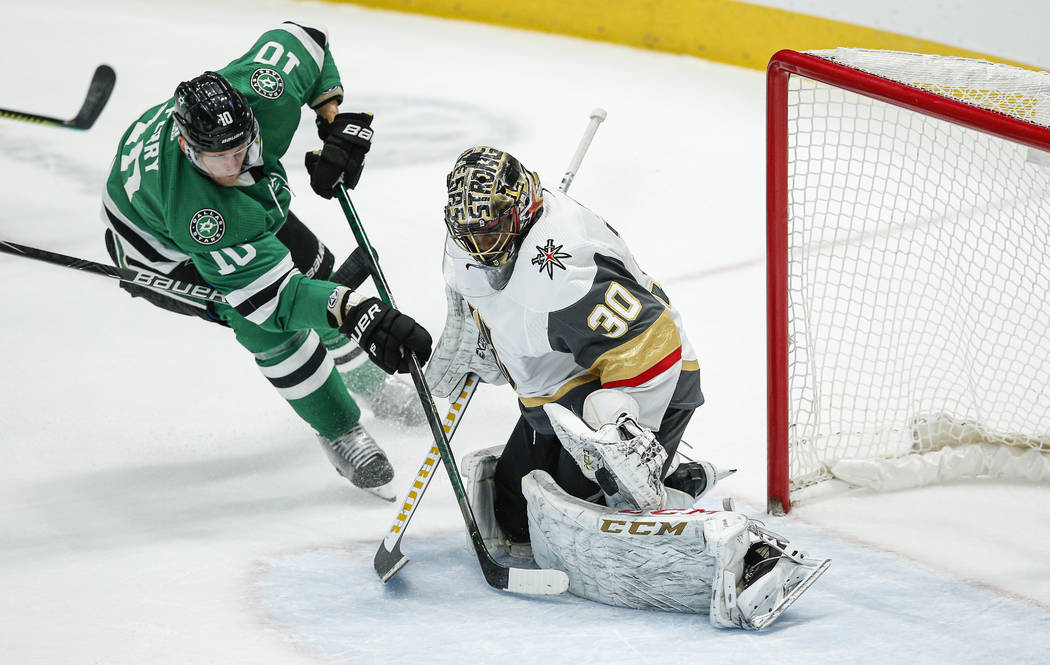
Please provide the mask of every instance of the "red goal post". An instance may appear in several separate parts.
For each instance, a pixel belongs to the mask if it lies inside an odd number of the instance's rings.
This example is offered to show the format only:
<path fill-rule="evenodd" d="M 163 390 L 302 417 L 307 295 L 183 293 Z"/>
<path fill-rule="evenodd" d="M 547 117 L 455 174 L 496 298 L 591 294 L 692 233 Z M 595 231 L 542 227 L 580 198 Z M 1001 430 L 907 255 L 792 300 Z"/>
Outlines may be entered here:
<path fill-rule="evenodd" d="M 798 286 L 799 281 L 811 279 L 817 268 L 802 268 L 802 275 L 789 274 L 789 264 L 794 260 L 793 253 L 815 253 L 812 242 L 805 251 L 791 244 L 791 223 L 804 224 L 807 211 L 818 211 L 823 220 L 848 220 L 851 224 L 855 209 L 848 197 L 849 191 L 867 200 L 870 192 L 864 191 L 864 186 L 886 188 L 895 186 L 894 198 L 885 200 L 888 206 L 898 206 L 907 213 L 912 208 L 927 210 L 929 203 L 925 201 L 911 205 L 895 203 L 909 195 L 908 188 L 935 187 L 917 182 L 936 168 L 949 165 L 948 159 L 939 156 L 945 150 L 941 145 L 930 148 L 908 146 L 895 127 L 890 127 L 884 117 L 904 111 L 945 122 L 952 126 L 972 130 L 1041 151 L 1050 151 L 1050 128 L 1032 119 L 1027 105 L 1020 113 L 1010 109 L 1000 100 L 1020 98 L 1030 107 L 1040 104 L 1038 120 L 1045 122 L 1043 115 L 1050 103 L 1050 75 L 977 61 L 931 56 L 837 49 L 832 51 L 802 53 L 786 50 L 778 52 L 770 61 L 767 72 L 767 272 L 768 452 L 768 507 L 771 512 L 788 512 L 791 507 L 791 490 L 798 489 L 799 481 L 793 478 L 792 459 L 800 445 L 812 447 L 819 436 L 810 436 L 800 443 L 797 425 L 794 420 L 793 389 L 797 393 L 799 389 L 788 384 L 794 379 L 789 374 L 793 361 L 798 365 L 817 365 L 813 358 L 821 349 L 802 350 L 806 356 L 800 363 L 793 360 L 790 354 L 798 351 L 799 339 L 789 323 L 789 317 L 800 311 L 807 312 L 807 306 L 791 302 L 793 297 L 809 297 L 791 294 L 791 288 L 800 294 L 819 291 L 825 287 Z M 1020 92 L 1008 89 L 988 91 L 989 86 L 974 79 L 952 82 L 950 74 L 936 85 L 929 85 L 915 74 L 917 64 L 924 70 L 936 69 L 942 61 L 949 71 L 957 65 L 964 67 L 970 64 L 984 68 L 994 68 L 995 76 L 1001 76 L 1003 68 L 1016 72 L 1027 81 L 1031 73 L 1034 83 Z M 856 144 L 845 146 L 814 142 L 803 147 L 792 142 L 800 127 L 827 127 L 849 125 L 853 132 L 857 127 L 870 132 L 877 124 L 881 129 L 882 135 L 869 134 L 852 140 Z M 799 165 L 801 159 L 825 159 L 835 168 L 841 167 L 852 154 L 885 152 L 883 144 L 899 142 L 902 149 L 898 155 L 888 158 L 889 164 L 877 162 L 881 157 L 869 161 L 852 174 L 819 173 L 809 163 Z M 824 234 L 831 240 L 818 241 L 828 244 L 852 242 L 848 238 L 884 236 L 895 232 L 877 228 L 879 213 L 864 212 L 860 216 L 868 215 L 865 229 L 838 231 Z M 798 96 L 798 86 L 810 83 L 819 91 L 827 115 L 819 118 L 809 118 L 792 96 Z M 1041 430 L 1029 436 L 1011 431 L 1003 436 L 1012 445 L 1021 436 L 1021 443 L 1038 450 L 1046 450 Z M 869 99 L 881 106 L 874 111 L 864 111 L 863 117 L 846 121 L 832 115 L 841 111 L 851 114 L 857 105 L 856 99 L 866 105 Z M 937 163 L 936 167 L 921 163 L 914 165 L 901 165 L 913 148 L 919 154 L 932 149 L 938 156 L 928 160 Z M 827 190 L 839 185 L 824 186 L 825 182 L 851 180 L 842 199 L 828 202 Z M 818 396 L 811 399 L 815 402 L 827 400 L 838 418 L 851 408 L 816 390 L 812 390 Z M 841 345 L 847 349 L 842 355 L 848 360 L 852 355 L 864 356 L 863 351 L 853 346 L 854 340 L 847 331 Z M 850 426 L 836 423 L 831 434 L 819 435 L 825 438 L 843 439 L 852 434 Z M 914 436 L 916 419 L 914 415 L 910 421 L 889 426 L 898 430 L 911 430 L 905 436 Z M 828 467 L 840 453 L 832 452 L 827 458 L 815 457 L 814 466 Z M 872 372 L 870 366 L 858 370 L 860 379 L 854 378 L 846 381 L 852 385 L 864 382 Z M 882 175 L 889 170 L 903 175 L 901 181 L 888 185 Z M 1022 343 L 1023 348 L 1029 351 L 1047 341 L 1046 336 Z M 887 280 L 873 277 L 874 287 L 863 284 L 864 293 L 871 293 L 874 288 L 882 288 Z M 1041 356 L 1036 359 L 1038 371 L 1050 370 L 1050 362 Z M 829 319 L 850 319 L 851 313 L 824 312 Z M 831 476 L 826 467 L 810 472 L 818 480 Z M 885 352 L 880 351 L 870 363 L 874 365 L 884 361 Z M 930 227 L 952 223 L 939 216 L 937 224 L 922 222 Z M 841 261 L 833 257 L 826 262 L 835 270 Z M 792 184 L 791 177 L 809 179 L 803 184 Z M 867 438 L 884 439 L 887 435 L 868 433 Z M 900 224 L 905 214 L 895 214 L 893 223 Z M 1004 333 L 997 331 L 988 335 L 998 341 Z M 903 250 L 898 247 L 897 252 L 914 253 L 911 244 Z M 970 428 L 985 432 L 989 428 L 979 424 Z M 933 211 L 925 214 L 952 216 L 950 211 L 943 213 Z M 862 267 L 853 271 L 866 277 L 867 269 Z M 1043 92 L 1039 86 L 1046 82 L 1047 99 L 1043 99 Z M 800 201 L 807 196 L 815 197 L 816 203 Z M 960 188 L 956 194 L 966 199 L 969 195 Z M 873 449 L 872 456 L 879 457 L 888 455 Z M 873 409 L 863 404 L 857 408 L 866 412 Z M 960 424 L 964 427 L 973 426 L 972 416 L 969 421 Z M 893 71 L 898 60 L 902 66 L 902 71 Z M 878 297 L 872 296 L 872 308 L 880 301 Z M 961 178 L 977 180 L 980 176 L 975 175 Z M 920 400 L 925 404 L 931 401 L 923 395 Z M 1050 216 L 1042 222 L 1050 228 Z M 886 260 L 878 256 L 880 267 Z M 851 297 L 847 296 L 838 296 L 847 302 Z M 826 408 L 818 404 L 814 410 Z M 805 82 L 792 84 L 793 79 Z M 796 371 L 808 372 L 810 367 Z M 834 368 L 826 374 L 839 372 Z M 974 91 L 980 99 L 974 101 Z M 944 177 L 956 177 L 952 172 Z M 810 168 L 814 171 L 797 173 Z M 1041 428 L 1046 420 L 1035 426 Z M 791 220 L 792 210 L 797 217 Z M 863 457 L 867 453 L 861 452 L 857 456 Z M 887 114 L 882 108 L 892 109 Z M 841 281 L 852 283 L 852 278 Z M 928 423 L 920 418 L 925 428 Z M 909 238 L 908 243 L 919 242 Z M 937 178 L 930 178 L 935 185 Z M 937 197 L 946 198 L 941 192 Z M 909 231 L 919 224 L 912 224 Z"/>

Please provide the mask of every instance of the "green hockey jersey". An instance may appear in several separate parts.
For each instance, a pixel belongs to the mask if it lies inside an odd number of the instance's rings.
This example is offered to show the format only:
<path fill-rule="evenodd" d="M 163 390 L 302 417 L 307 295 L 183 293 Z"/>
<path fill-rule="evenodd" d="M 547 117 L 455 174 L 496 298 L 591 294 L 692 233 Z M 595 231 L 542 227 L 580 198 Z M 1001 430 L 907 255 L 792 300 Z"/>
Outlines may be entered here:
<path fill-rule="evenodd" d="M 328 327 L 327 301 L 336 284 L 307 278 L 296 269 L 288 249 L 274 236 L 288 216 L 291 194 L 281 161 L 299 124 L 303 104 L 315 108 L 343 95 L 338 72 L 331 55 L 325 30 L 287 22 L 263 34 L 246 54 L 217 71 L 247 98 L 260 127 L 261 156 L 233 187 L 222 187 L 195 169 L 179 148 L 172 98 L 149 109 L 124 133 L 104 191 L 104 220 L 118 237 L 128 264 L 167 274 L 189 261 L 206 281 L 224 295 L 229 305 L 252 323 L 273 331 Z"/>

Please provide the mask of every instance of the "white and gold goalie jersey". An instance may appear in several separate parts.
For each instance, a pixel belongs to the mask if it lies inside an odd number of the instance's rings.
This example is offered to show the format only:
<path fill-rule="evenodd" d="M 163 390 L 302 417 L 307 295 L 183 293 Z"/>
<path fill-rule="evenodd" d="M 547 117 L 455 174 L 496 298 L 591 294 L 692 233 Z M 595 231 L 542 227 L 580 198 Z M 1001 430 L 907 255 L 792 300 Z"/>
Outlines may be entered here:
<path fill-rule="evenodd" d="M 657 432 L 667 408 L 695 408 L 703 403 L 697 358 L 683 328 L 681 318 L 662 289 L 639 266 L 619 234 L 600 217 L 563 193 L 543 190 L 543 212 L 524 238 L 509 280 L 503 290 L 492 289 L 485 273 L 468 254 L 446 238 L 443 272 L 448 285 L 463 295 L 510 385 L 516 390 L 522 411 L 532 428 L 543 434 L 553 433 L 542 406 L 554 400 L 580 415 L 584 398 L 598 388 L 615 388 L 630 393 L 641 405 L 640 423 Z"/>

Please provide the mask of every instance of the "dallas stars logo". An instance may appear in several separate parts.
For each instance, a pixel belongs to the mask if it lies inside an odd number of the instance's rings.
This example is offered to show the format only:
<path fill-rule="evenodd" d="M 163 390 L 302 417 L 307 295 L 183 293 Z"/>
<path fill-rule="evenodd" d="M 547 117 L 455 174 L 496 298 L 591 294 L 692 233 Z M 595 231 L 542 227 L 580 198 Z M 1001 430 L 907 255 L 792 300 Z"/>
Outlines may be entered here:
<path fill-rule="evenodd" d="M 266 68 L 260 68 L 254 72 L 250 82 L 253 89 L 260 95 L 268 99 L 277 99 L 283 93 L 285 86 L 282 78 L 279 73 L 272 69 Z"/>
<path fill-rule="evenodd" d="M 564 245 L 554 245 L 553 239 L 548 239 L 545 246 L 535 246 L 540 253 L 531 259 L 531 264 L 539 266 L 539 273 L 546 271 L 550 279 L 553 280 L 553 270 L 555 266 L 566 271 L 566 266 L 562 263 L 561 259 L 571 258 L 570 254 L 561 251 Z"/>
<path fill-rule="evenodd" d="M 191 218 L 189 230 L 192 238 L 197 242 L 204 245 L 213 245 L 223 238 L 225 230 L 225 220 L 219 212 L 213 209 L 202 209 Z"/>

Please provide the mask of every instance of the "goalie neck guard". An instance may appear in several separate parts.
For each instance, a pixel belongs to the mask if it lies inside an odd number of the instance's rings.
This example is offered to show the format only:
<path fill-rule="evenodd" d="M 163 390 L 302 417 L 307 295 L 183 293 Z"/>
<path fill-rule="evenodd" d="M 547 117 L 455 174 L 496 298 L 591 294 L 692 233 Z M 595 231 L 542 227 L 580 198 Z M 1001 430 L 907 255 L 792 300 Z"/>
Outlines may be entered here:
<path fill-rule="evenodd" d="M 542 195 L 538 176 L 525 168 L 510 154 L 492 147 L 478 146 L 464 151 L 458 158 L 447 178 L 448 201 L 445 207 L 445 223 L 454 242 L 474 259 L 480 267 L 490 272 L 490 284 L 500 289 L 508 280 L 523 237 L 542 212 Z"/>

